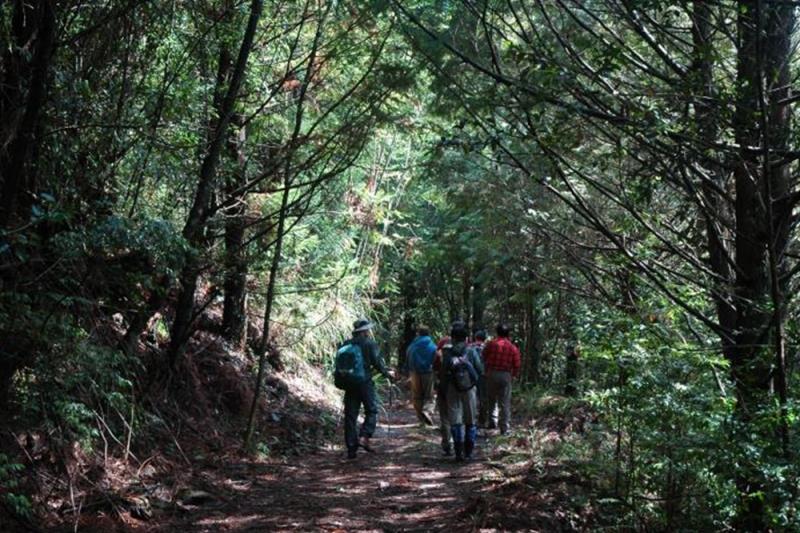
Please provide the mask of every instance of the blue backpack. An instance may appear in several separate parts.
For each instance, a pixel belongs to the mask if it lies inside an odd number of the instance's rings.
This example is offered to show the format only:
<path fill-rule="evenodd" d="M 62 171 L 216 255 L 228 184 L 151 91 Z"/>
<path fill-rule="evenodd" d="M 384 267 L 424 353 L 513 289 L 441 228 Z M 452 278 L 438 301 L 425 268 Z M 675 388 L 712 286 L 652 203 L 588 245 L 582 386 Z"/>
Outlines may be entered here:
<path fill-rule="evenodd" d="M 353 343 L 346 343 L 338 349 L 335 359 L 334 368 L 334 383 L 337 388 L 344 390 L 356 388 L 366 383 L 368 378 L 365 367 L 363 354 L 360 345 Z"/>
<path fill-rule="evenodd" d="M 427 343 L 417 342 L 412 343 L 409 348 L 410 356 L 410 369 L 415 372 L 422 373 L 428 373 L 432 372 L 433 359 L 434 359 L 436 348 L 432 341 L 429 340 Z"/>

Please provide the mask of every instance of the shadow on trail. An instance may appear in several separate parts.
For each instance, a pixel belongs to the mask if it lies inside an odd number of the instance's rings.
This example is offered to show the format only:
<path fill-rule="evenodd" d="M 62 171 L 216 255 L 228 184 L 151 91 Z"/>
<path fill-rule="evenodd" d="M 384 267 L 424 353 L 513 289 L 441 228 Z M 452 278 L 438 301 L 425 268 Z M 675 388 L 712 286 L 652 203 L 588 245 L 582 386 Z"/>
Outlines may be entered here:
<path fill-rule="evenodd" d="M 408 402 L 398 402 L 388 424 L 383 416 L 373 440 L 376 453 L 359 452 L 357 460 L 347 461 L 341 445 L 325 451 L 293 458 L 284 463 L 266 464 L 243 462 L 218 466 L 215 471 L 205 471 L 206 481 L 213 483 L 213 491 L 221 498 L 193 508 L 188 508 L 168 526 L 167 531 L 179 531 L 372 530 L 407 531 L 445 529 L 455 521 L 457 512 L 464 506 L 480 483 L 485 468 L 479 461 L 464 465 L 456 465 L 451 458 L 442 458 L 438 445 L 439 435 L 436 428 L 418 428 Z M 341 441 L 341 427 L 337 437 Z"/>

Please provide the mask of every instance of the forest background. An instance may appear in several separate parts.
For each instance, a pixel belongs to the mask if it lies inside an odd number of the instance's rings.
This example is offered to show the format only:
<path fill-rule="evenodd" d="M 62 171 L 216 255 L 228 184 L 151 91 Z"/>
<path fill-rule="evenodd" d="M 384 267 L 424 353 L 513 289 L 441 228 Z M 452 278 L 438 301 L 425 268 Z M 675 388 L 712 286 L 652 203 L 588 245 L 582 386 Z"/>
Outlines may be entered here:
<path fill-rule="evenodd" d="M 419 321 L 442 333 L 456 315 L 489 329 L 498 321 L 511 322 L 524 353 L 523 381 L 538 391 L 565 389 L 598 414 L 592 435 L 561 452 L 583 469 L 612 524 L 646 530 L 797 529 L 797 231 L 798 176 L 796 3 L 776 0 L 664 1 L 659 0 L 201 1 L 185 2 L 18 0 L 0 5 L 0 396 L 5 454 L 0 455 L 0 487 L 5 508 L 16 514 L 36 514 L 36 498 L 26 494 L 16 437 L 24 432 L 57 448 L 95 449 L 107 433 L 130 436 L 125 450 L 145 445 L 159 408 L 142 400 L 156 396 L 190 396 L 200 386 L 198 356 L 214 341 L 249 371 L 232 425 L 249 450 L 259 446 L 260 392 L 269 374 L 328 364 L 333 348 L 358 316 L 371 316 L 381 326 L 375 334 L 398 367 Z"/>

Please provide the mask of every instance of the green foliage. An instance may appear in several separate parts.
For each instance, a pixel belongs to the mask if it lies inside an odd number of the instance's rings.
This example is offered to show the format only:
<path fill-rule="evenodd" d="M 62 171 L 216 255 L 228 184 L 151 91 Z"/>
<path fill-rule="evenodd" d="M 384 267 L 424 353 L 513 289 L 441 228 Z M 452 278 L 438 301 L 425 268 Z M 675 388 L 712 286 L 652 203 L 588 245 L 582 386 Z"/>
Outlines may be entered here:
<path fill-rule="evenodd" d="M 27 496 L 16 493 L 15 490 L 19 486 L 15 475 L 25 469 L 23 465 L 12 461 L 6 454 L 0 454 L 0 498 L 15 514 L 28 517 L 32 513 L 31 503 Z"/>
<path fill-rule="evenodd" d="M 596 457 L 600 460 L 591 466 L 591 474 L 601 480 L 606 502 L 616 501 L 620 504 L 608 519 L 623 527 L 669 529 L 679 523 L 683 529 L 716 530 L 726 528 L 736 513 L 738 492 L 731 480 L 735 473 L 735 465 L 745 457 L 731 448 L 731 426 L 735 402 L 727 393 L 731 385 L 724 376 L 727 365 L 714 348 L 704 349 L 682 341 L 680 329 L 668 321 L 644 324 L 632 317 L 603 311 L 600 315 L 585 314 L 579 329 L 587 387 L 586 399 L 602 416 L 606 454 Z"/>
<path fill-rule="evenodd" d="M 135 376 L 140 369 L 140 362 L 135 358 L 127 356 L 120 350 L 99 344 L 74 325 L 65 325 L 58 330 L 50 329 L 51 349 L 40 354 L 33 364 L 17 377 L 18 401 L 22 408 L 20 415 L 23 419 L 43 421 L 46 429 L 55 432 L 64 442 L 77 441 L 85 451 L 92 449 L 99 435 L 98 417 L 109 415 L 109 423 L 112 427 L 119 426 L 120 413 L 129 413 Z"/>

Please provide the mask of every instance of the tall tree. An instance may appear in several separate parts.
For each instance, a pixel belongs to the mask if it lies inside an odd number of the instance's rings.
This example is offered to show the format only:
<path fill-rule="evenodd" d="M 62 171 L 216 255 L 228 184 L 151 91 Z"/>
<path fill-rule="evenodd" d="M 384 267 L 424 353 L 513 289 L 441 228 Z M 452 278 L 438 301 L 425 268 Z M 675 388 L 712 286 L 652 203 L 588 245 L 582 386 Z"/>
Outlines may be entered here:
<path fill-rule="evenodd" d="M 235 111 L 234 107 L 239 97 L 239 92 L 244 81 L 248 60 L 252 50 L 259 21 L 263 8 L 263 0 L 252 0 L 247 24 L 229 82 L 219 105 L 217 122 L 203 159 L 198 178 L 194 199 L 183 230 L 183 235 L 187 242 L 194 249 L 181 273 L 180 280 L 181 286 L 175 310 L 175 316 L 172 327 L 169 360 L 172 366 L 176 365 L 182 358 L 191 329 L 194 312 L 195 295 L 201 262 L 197 255 L 204 249 L 206 224 L 210 216 L 211 200 L 217 178 L 217 169 L 223 147 L 227 139 L 228 130 Z M 218 76 L 218 83 L 224 83 L 226 76 Z M 224 68 L 220 60 L 220 72 Z M 219 87 L 217 92 L 222 93 L 223 89 Z"/>

